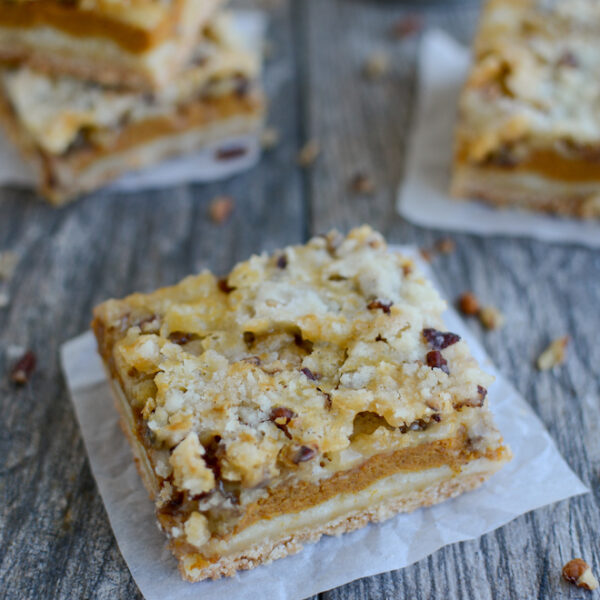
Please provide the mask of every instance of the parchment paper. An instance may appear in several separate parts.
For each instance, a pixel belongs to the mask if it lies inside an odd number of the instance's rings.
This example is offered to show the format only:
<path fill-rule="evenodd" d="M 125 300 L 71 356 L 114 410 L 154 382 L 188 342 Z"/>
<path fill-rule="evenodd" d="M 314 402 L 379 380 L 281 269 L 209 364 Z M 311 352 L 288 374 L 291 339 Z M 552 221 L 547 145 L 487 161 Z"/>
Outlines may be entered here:
<path fill-rule="evenodd" d="M 103 189 L 114 191 L 131 191 L 145 189 L 162 188 L 184 183 L 201 182 L 221 179 L 251 167 L 258 161 L 260 154 L 260 143 L 256 134 L 248 135 L 232 136 L 208 145 L 200 151 L 174 158 L 125 175 Z M 28 164 L 23 161 L 14 147 L 6 136 L 0 134 L 0 185 L 11 185 L 30 188 L 35 186 L 36 179 Z M 261 12 L 249 10 L 231 11 L 234 21 L 234 25 L 239 33 L 245 46 L 252 52 L 262 53 L 262 42 L 267 22 Z M 215 153 L 220 149 L 229 147 L 244 147 L 248 150 L 245 154 L 225 160 L 218 160 Z"/>
<path fill-rule="evenodd" d="M 480 488 L 436 506 L 401 515 L 381 524 L 372 524 L 361 530 L 338 537 L 326 537 L 316 544 L 310 544 L 300 553 L 227 579 L 190 584 L 180 579 L 174 559 L 166 548 L 165 537 L 157 528 L 152 504 L 135 469 L 131 452 L 118 423 L 118 418 L 91 331 L 62 345 L 61 362 L 94 475 L 120 549 L 138 586 L 147 600 L 255 600 L 260 597 L 275 600 L 299 600 L 359 578 L 408 566 L 445 545 L 478 537 L 533 509 L 588 491 L 563 460 L 550 437 L 527 403 L 496 370 L 480 345 L 453 309 L 448 309 L 445 320 L 449 331 L 459 332 L 483 367 L 498 378 L 489 390 L 490 403 L 500 429 L 514 454 L 514 459 Z M 402 248 L 417 259 L 422 270 L 431 278 L 429 268 L 412 248 Z"/>
<path fill-rule="evenodd" d="M 466 78 L 470 62 L 469 51 L 442 31 L 434 30 L 425 33 L 421 43 L 419 59 L 419 82 L 414 123 L 409 146 L 404 179 L 398 194 L 397 211 L 411 222 L 428 227 L 463 231 L 486 235 L 499 234 L 530 237 L 545 241 L 582 244 L 600 248 L 600 222 L 574 220 L 516 210 L 494 209 L 481 203 L 456 201 L 448 195 L 453 147 L 453 141 L 459 92 Z"/>

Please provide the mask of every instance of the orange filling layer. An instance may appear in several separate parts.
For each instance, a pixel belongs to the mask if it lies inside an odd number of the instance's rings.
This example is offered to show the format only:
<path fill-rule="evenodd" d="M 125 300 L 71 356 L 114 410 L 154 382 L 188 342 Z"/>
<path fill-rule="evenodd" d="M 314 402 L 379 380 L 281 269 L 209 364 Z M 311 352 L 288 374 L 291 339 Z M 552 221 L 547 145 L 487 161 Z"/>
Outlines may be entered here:
<path fill-rule="evenodd" d="M 0 5 L 0 26 L 20 28 L 52 27 L 72 36 L 81 38 L 90 37 L 102 37 L 110 39 L 117 43 L 124 49 L 133 53 L 142 53 L 157 45 L 173 34 L 180 17 L 183 6 L 182 0 L 174 0 L 173 6 L 157 27 L 150 30 L 146 30 L 93 11 L 81 9 L 74 5 L 57 0 L 46 0 L 42 2 L 33 2 L 17 3 L 2 1 Z"/>
<path fill-rule="evenodd" d="M 537 174 L 550 179 L 575 183 L 596 182 L 600 180 L 600 150 L 597 157 L 592 155 L 588 158 L 584 156 L 571 158 L 550 149 L 533 151 L 525 159 L 511 164 L 509 157 L 505 165 L 492 161 L 481 164 L 469 163 L 461 152 L 457 155 L 457 164 L 470 164 L 479 168 L 493 171 Z"/>
<path fill-rule="evenodd" d="M 62 157 L 57 157 L 57 160 L 67 160 L 74 169 L 82 169 L 100 158 L 130 149 L 163 137 L 184 132 L 193 128 L 197 128 L 238 115 L 249 115 L 261 110 L 262 102 L 257 96 L 239 96 L 236 92 L 222 97 L 203 99 L 178 107 L 177 112 L 171 115 L 159 116 L 147 119 L 128 125 L 106 145 L 90 146 L 73 152 L 72 156 Z"/>

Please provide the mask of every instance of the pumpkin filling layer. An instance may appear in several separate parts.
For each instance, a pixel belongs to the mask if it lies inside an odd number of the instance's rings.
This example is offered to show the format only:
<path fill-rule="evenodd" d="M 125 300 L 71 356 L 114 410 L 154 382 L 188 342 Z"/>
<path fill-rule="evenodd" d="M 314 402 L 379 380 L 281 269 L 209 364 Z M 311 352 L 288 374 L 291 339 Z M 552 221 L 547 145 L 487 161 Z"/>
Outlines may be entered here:
<path fill-rule="evenodd" d="M 183 0 L 176 0 L 170 9 L 166 10 L 158 2 L 145 6 L 146 10 L 136 19 L 127 20 L 127 16 L 83 9 L 72 3 L 59 0 L 40 0 L 20 3 L 3 0 L 0 4 L 0 26 L 15 28 L 52 27 L 77 38 L 95 37 L 111 39 L 124 49 L 133 53 L 142 53 L 157 45 L 174 34 L 176 26 L 179 21 L 184 4 Z"/>

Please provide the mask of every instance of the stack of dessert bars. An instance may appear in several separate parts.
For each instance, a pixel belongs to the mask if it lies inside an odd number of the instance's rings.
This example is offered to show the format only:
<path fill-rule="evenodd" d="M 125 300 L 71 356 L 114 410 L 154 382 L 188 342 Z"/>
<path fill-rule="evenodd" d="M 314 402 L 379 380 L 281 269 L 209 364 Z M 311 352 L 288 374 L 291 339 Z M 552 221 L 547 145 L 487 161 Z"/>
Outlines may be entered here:
<path fill-rule="evenodd" d="M 42 196 L 58 205 L 101 186 L 128 171 L 138 169 L 179 154 L 209 148 L 217 160 L 235 160 L 249 151 L 247 147 L 231 139 L 246 139 L 260 128 L 265 107 L 258 81 L 261 59 L 247 47 L 231 16 L 222 10 L 220 0 L 0 0 L 0 122 L 27 162 L 34 167 Z"/>

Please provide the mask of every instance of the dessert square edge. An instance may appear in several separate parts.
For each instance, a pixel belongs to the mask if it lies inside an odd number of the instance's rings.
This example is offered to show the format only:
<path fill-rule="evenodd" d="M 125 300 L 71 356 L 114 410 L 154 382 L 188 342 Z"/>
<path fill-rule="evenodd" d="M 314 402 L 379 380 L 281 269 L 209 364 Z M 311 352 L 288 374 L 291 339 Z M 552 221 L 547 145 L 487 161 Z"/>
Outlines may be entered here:
<path fill-rule="evenodd" d="M 304 543 L 317 541 L 323 534 L 339 534 L 456 496 L 480 485 L 511 457 L 488 410 L 487 389 L 494 379 L 481 370 L 458 335 L 445 331 L 441 317 L 445 304 L 409 258 L 388 250 L 383 238 L 366 225 L 343 236 L 335 231 L 300 245 L 253 257 L 237 265 L 224 279 L 206 271 L 149 294 L 134 294 L 122 300 L 109 300 L 96 307 L 92 324 L 102 358 L 110 378 L 123 429 L 131 445 L 142 480 L 156 504 L 157 519 L 179 564 L 182 576 L 191 581 L 228 576 L 301 550 Z"/>
<path fill-rule="evenodd" d="M 460 97 L 451 192 L 454 197 L 477 199 L 497 207 L 510 207 L 586 219 L 600 219 L 600 170 L 597 163 L 600 150 L 600 124 L 596 108 L 600 94 L 594 75 L 599 67 L 598 36 L 600 17 L 596 3 L 588 0 L 578 3 L 549 3 L 542 0 L 487 0 L 473 46 L 473 63 Z"/>

